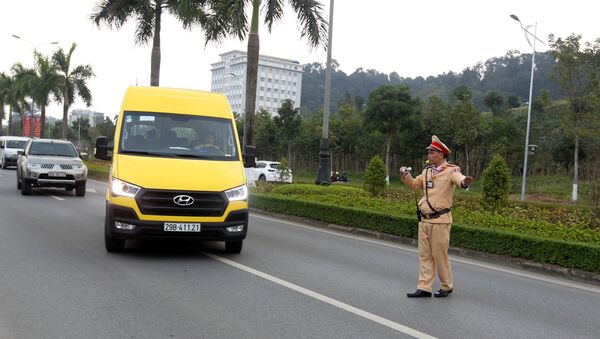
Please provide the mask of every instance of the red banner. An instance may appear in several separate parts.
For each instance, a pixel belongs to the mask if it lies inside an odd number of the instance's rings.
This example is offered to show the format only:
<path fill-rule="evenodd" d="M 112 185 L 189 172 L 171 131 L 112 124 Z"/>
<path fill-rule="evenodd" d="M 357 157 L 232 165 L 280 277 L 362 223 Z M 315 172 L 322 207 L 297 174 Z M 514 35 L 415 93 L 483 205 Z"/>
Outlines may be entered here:
<path fill-rule="evenodd" d="M 22 135 L 25 136 L 30 137 L 31 135 L 31 119 L 30 115 L 25 115 L 24 114 L 22 123 L 23 129 Z M 35 116 L 34 119 L 34 136 L 39 138 L 41 135 L 41 117 L 39 116 Z"/>

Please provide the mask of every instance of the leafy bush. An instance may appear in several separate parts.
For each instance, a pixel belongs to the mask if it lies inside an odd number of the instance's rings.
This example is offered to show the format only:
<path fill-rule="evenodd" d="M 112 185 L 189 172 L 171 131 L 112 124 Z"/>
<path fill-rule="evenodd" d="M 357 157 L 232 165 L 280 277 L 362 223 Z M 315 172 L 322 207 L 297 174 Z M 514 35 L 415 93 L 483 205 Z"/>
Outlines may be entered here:
<path fill-rule="evenodd" d="M 508 200 L 510 177 L 509 169 L 501 155 L 495 154 L 487 167 L 482 174 L 482 197 L 481 201 L 483 208 L 492 209 L 505 205 Z"/>
<path fill-rule="evenodd" d="M 376 155 L 369 161 L 364 177 L 364 185 L 365 189 L 373 195 L 380 195 L 384 190 L 387 184 L 386 179 L 386 170 L 385 165 L 383 161 L 380 157 Z"/>
<path fill-rule="evenodd" d="M 281 182 L 287 182 L 288 179 L 289 181 L 290 175 L 290 171 L 287 159 L 284 156 L 280 161 L 278 176 L 277 180 Z"/>
<path fill-rule="evenodd" d="M 600 272 L 600 245 L 579 243 L 534 236 L 523 235 L 520 231 L 513 231 L 500 229 L 466 226 L 456 222 L 452 227 L 451 245 L 459 247 L 492 253 L 525 258 L 547 263 L 560 265 L 592 272 Z M 416 238 L 418 229 L 416 218 L 412 216 L 403 216 L 373 211 L 369 209 L 353 207 L 341 207 L 334 204 L 293 199 L 285 196 L 255 194 L 250 197 L 250 205 L 255 208 L 281 213 L 299 216 L 341 225 L 352 226 L 405 237 Z"/>

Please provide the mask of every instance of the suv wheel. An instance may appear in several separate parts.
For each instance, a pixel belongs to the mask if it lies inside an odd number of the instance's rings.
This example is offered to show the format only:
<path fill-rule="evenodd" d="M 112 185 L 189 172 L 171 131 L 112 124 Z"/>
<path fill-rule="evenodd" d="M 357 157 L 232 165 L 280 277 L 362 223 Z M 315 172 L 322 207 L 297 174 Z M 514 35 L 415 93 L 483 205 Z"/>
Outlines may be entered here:
<path fill-rule="evenodd" d="M 241 241 L 226 241 L 225 244 L 225 250 L 227 253 L 238 254 L 241 252 L 243 245 L 243 240 L 239 240 Z"/>
<path fill-rule="evenodd" d="M 265 175 L 262 175 L 262 173 L 259 177 L 259 181 L 264 181 L 262 182 L 266 181 L 266 179 Z"/>
<path fill-rule="evenodd" d="M 17 188 L 19 191 L 22 187 L 22 185 L 17 171 Z"/>
<path fill-rule="evenodd" d="M 4 157 L 2 157 L 1 162 L 1 167 L 2 169 L 6 169 L 7 168 Z"/>
<path fill-rule="evenodd" d="M 21 182 L 22 188 L 21 186 L 21 191 L 22 195 L 30 195 L 31 193 L 31 182 L 30 182 L 26 180 L 22 180 Z"/>
<path fill-rule="evenodd" d="M 81 183 L 77 183 L 75 188 L 76 192 L 76 196 L 82 197 L 85 196 L 86 192 L 86 183 L 85 181 Z"/>

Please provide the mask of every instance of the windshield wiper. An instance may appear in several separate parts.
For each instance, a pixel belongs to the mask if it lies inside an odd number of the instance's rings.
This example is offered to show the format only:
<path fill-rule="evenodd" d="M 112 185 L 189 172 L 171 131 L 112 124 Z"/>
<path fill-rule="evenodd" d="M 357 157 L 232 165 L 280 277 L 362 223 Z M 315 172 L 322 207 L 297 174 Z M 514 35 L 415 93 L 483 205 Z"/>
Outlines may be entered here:
<path fill-rule="evenodd" d="M 120 153 L 125 154 L 129 154 L 146 155 L 153 156 L 170 157 L 174 157 L 174 155 L 166 153 L 161 153 L 144 151 L 134 150 L 124 150 Z"/>
<path fill-rule="evenodd" d="M 209 159 L 213 158 L 213 157 L 201 155 L 191 154 L 173 154 L 173 156 L 185 158 L 192 158 L 205 159 Z"/>

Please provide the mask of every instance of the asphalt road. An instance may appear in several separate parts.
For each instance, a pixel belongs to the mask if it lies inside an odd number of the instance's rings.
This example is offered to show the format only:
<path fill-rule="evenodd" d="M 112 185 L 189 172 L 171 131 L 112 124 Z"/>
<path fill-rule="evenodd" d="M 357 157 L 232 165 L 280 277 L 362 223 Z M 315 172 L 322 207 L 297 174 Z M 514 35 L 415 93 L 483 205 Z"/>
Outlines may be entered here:
<path fill-rule="evenodd" d="M 225 255 L 222 243 L 158 242 L 131 242 L 124 254 L 109 254 L 104 250 L 103 229 L 105 183 L 89 180 L 87 194 L 83 199 L 60 189 L 34 190 L 33 196 L 22 196 L 16 188 L 15 169 L 0 170 L 0 338 L 391 338 L 418 337 L 465 338 L 600 338 L 600 288 L 460 258 L 452 257 L 455 291 L 449 298 L 407 299 L 405 293 L 414 291 L 418 270 L 415 248 L 330 231 L 259 215 L 252 215 L 247 239 L 241 255 Z"/>

